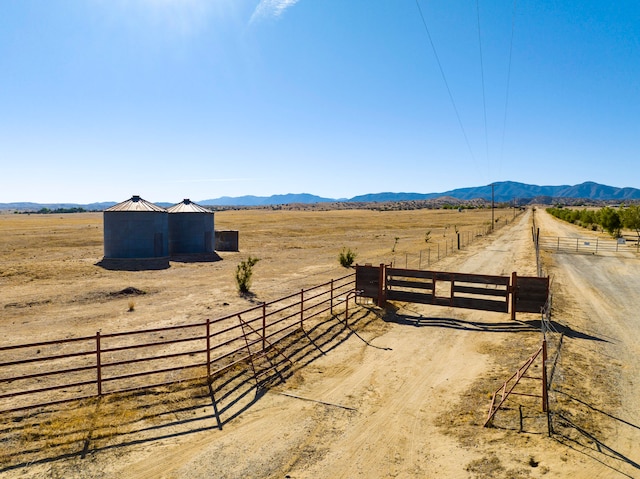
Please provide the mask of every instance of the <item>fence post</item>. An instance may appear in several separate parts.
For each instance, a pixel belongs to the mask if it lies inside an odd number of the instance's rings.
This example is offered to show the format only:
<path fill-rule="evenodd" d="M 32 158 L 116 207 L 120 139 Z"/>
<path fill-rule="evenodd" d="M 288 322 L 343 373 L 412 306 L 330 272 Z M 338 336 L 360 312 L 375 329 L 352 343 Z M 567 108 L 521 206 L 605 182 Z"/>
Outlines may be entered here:
<path fill-rule="evenodd" d="M 330 288 L 330 314 L 333 315 L 333 307 L 334 289 L 334 281 L 335 280 L 331 279 L 330 284 L 331 285 Z"/>
<path fill-rule="evenodd" d="M 408 253 L 406 253 L 405 256 L 405 269 L 408 269 Z"/>
<path fill-rule="evenodd" d="M 420 270 L 421 268 L 422 252 L 422 250 L 420 250 L 419 253 L 419 265 L 418 269 Z"/>
<path fill-rule="evenodd" d="M 385 266 L 384 263 L 381 263 L 379 269 L 378 292 L 378 307 L 384 307 L 385 304 L 386 278 Z"/>
<path fill-rule="evenodd" d="M 303 326 L 304 314 L 304 289 L 301 289 L 300 296 L 300 325 L 301 329 L 303 329 L 304 325 Z"/>
<path fill-rule="evenodd" d="M 262 351 L 265 351 L 266 347 L 266 303 L 262 302 L 262 307 Z"/>
<path fill-rule="evenodd" d="M 510 291 L 511 289 L 511 320 L 516 320 L 516 310 L 517 288 L 517 273 L 512 271 L 512 277 Z"/>
<path fill-rule="evenodd" d="M 99 330 L 96 334 L 96 353 L 97 375 L 97 388 L 98 396 L 102 396 L 102 384 L 101 361 L 101 340 L 100 333 Z"/>
<path fill-rule="evenodd" d="M 598 250 L 598 238 L 596 238 L 596 245 L 595 254 L 597 254 Z"/>
<path fill-rule="evenodd" d="M 210 320 L 211 319 L 207 318 L 206 323 L 206 351 L 207 373 L 207 377 L 210 378 L 211 376 L 211 362 L 210 339 Z"/>
<path fill-rule="evenodd" d="M 543 363 L 542 374 L 542 408 L 543 412 L 548 412 L 548 401 L 547 378 L 546 370 L 547 354 L 547 342 L 545 337 L 542 344 L 542 359 Z"/>
<path fill-rule="evenodd" d="M 457 249 L 460 250 L 460 233 L 457 233 Z"/>

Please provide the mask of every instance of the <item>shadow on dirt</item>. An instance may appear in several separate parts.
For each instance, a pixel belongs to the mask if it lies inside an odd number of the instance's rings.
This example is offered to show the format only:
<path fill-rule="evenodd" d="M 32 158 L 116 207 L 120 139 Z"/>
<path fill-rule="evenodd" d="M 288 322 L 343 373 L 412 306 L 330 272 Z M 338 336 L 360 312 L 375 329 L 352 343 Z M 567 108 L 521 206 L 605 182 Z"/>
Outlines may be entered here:
<path fill-rule="evenodd" d="M 585 455 L 625 477 L 633 478 L 637 477 L 637 471 L 640 471 L 640 464 L 621 452 L 609 446 L 599 439 L 594 435 L 568 418 L 561 414 L 556 414 L 554 424 L 554 433 L 552 437 L 557 441 L 567 447 L 575 451 Z M 625 421 L 603 413 L 634 428 L 639 427 Z M 585 404 L 582 400 L 578 402 Z"/>
<path fill-rule="evenodd" d="M 279 386 L 292 379 L 296 373 L 356 335 L 366 342 L 358 333 L 364 331 L 379 318 L 373 309 L 362 308 L 350 317 L 348 323 L 334 316 L 304 329 L 299 329 L 273 347 L 258 361 L 240 363 L 207 381 L 206 377 L 187 380 L 169 385 L 121 393 L 45 408 L 5 414 L 0 418 L 0 435 L 4 444 L 0 456 L 0 474 L 12 470 L 28 469 L 31 465 L 53 463 L 62 460 L 76 460 L 88 458 L 103 451 L 117 450 L 120 455 L 127 447 L 209 431 L 221 429 L 261 400 L 271 388 Z"/>
<path fill-rule="evenodd" d="M 105 258 L 94 264 L 97 266 L 110 271 L 140 271 L 161 270 L 167 269 L 171 266 L 168 257 L 163 258 L 135 259 L 115 259 Z"/>
<path fill-rule="evenodd" d="M 460 330 L 483 332 L 533 332 L 540 330 L 527 322 L 512 321 L 497 322 L 495 321 L 469 321 L 455 318 L 445 317 L 427 317 L 419 315 L 415 315 L 399 314 L 394 311 L 387 311 L 384 317 L 385 321 L 407 326 L 444 328 Z"/>
<path fill-rule="evenodd" d="M 220 257 L 215 251 L 210 253 L 186 254 L 177 255 L 173 255 L 169 258 L 171 262 L 188 263 L 206 263 L 222 261 L 222 257 Z"/>
<path fill-rule="evenodd" d="M 431 327 L 482 332 L 510 332 L 512 333 L 541 331 L 541 320 L 514 321 L 510 320 L 506 321 L 471 321 L 448 317 L 432 317 L 428 316 L 405 314 L 399 314 L 397 310 L 388 308 L 385 313 L 383 319 L 384 321 L 402 325 L 418 327 Z M 563 334 L 569 338 L 608 342 L 607 340 L 589 334 L 574 330 L 567 326 L 552 321 L 551 326 L 554 332 Z"/>
<path fill-rule="evenodd" d="M 139 271 L 162 270 L 170 268 L 171 262 L 182 263 L 209 263 L 222 261 L 222 258 L 215 252 L 210 253 L 182 254 L 158 258 L 105 258 L 94 264 L 106 270 L 115 271 Z"/>
<path fill-rule="evenodd" d="M 606 342 L 611 342 L 606 339 L 596 336 L 578 331 L 575 330 L 570 327 L 554 321 L 550 321 L 550 326 L 551 332 L 559 333 L 569 338 L 576 339 L 581 339 L 593 341 Z M 530 324 L 534 329 L 540 330 L 541 326 L 541 320 L 533 320 L 531 321 L 525 321 L 525 323 Z"/>

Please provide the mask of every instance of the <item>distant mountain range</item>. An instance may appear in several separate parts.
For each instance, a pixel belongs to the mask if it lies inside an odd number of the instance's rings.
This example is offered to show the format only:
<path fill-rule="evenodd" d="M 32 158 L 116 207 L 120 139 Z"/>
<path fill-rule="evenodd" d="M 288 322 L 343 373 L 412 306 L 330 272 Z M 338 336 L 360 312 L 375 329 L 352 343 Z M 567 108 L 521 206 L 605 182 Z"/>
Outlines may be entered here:
<path fill-rule="evenodd" d="M 448 198 L 464 201 L 479 200 L 490 201 L 492 197 L 492 185 L 463 188 L 437 193 L 399 193 L 387 192 L 362 195 L 347 199 L 326 198 L 309 194 L 289 194 L 264 197 L 255 196 L 223 197 L 198 201 L 198 204 L 208 206 L 265 206 L 291 204 L 305 204 L 347 202 L 351 203 L 390 202 L 433 200 L 440 198 Z M 604 185 L 593 182 L 585 182 L 578 185 L 542 186 L 506 181 L 493 183 L 493 198 L 495 202 L 509 202 L 516 201 L 520 204 L 533 202 L 544 203 L 556 202 L 569 199 L 591 201 L 609 201 L 620 202 L 628 200 L 640 200 L 640 189 L 628 187 L 620 188 Z M 86 204 L 44 204 L 24 202 L 0 203 L 0 209 L 9 210 L 37 211 L 43 208 L 51 209 L 80 207 L 90 211 L 104 210 L 117 202 L 106 202 Z M 171 203 L 157 203 L 164 207 L 171 206 Z"/>

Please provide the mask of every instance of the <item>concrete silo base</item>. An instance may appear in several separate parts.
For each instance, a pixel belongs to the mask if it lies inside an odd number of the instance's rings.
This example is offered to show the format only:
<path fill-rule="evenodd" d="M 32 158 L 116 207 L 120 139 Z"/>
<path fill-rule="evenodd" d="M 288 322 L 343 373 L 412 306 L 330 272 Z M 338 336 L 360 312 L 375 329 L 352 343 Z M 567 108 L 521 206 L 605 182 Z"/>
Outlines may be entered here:
<path fill-rule="evenodd" d="M 215 251 L 211 253 L 204 253 L 182 254 L 177 254 L 171 255 L 170 259 L 172 262 L 191 263 L 198 263 L 215 262 L 223 260 Z"/>
<path fill-rule="evenodd" d="M 162 257 L 160 258 L 104 258 L 99 262 L 96 265 L 108 270 L 123 271 L 161 270 L 170 268 L 169 257 Z"/>

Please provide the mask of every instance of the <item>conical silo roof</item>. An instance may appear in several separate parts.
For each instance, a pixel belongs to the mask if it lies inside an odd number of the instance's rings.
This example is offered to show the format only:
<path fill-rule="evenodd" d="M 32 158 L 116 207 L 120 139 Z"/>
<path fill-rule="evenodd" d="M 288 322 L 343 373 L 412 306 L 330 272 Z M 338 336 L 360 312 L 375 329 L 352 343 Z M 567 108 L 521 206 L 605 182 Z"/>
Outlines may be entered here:
<path fill-rule="evenodd" d="M 212 211 L 192 202 L 188 199 L 184 199 L 182 202 L 172 206 L 166 210 L 170 213 L 207 213 L 212 214 Z"/>
<path fill-rule="evenodd" d="M 130 199 L 117 204 L 105 210 L 106 212 L 117 211 L 133 211 L 154 212 L 152 211 L 161 212 L 165 212 L 167 211 L 163 208 L 147 201 L 143 199 L 137 195 L 133 195 Z"/>

